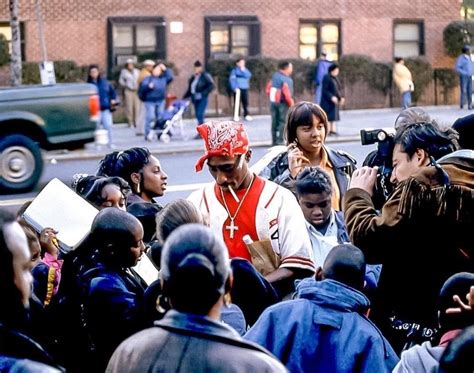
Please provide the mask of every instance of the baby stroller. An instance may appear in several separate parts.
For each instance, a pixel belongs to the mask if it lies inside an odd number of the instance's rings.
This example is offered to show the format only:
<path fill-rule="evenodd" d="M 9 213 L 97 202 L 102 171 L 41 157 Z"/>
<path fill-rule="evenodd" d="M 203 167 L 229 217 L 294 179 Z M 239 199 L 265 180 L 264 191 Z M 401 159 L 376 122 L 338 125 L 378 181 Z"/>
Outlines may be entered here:
<path fill-rule="evenodd" d="M 160 139 L 162 142 L 166 143 L 170 142 L 172 136 L 174 136 L 179 130 L 179 135 L 182 140 L 186 140 L 187 136 L 185 135 L 184 126 L 183 115 L 189 105 L 189 100 L 175 100 L 160 116 L 156 122 L 155 126 L 148 136 L 149 141 Z"/>

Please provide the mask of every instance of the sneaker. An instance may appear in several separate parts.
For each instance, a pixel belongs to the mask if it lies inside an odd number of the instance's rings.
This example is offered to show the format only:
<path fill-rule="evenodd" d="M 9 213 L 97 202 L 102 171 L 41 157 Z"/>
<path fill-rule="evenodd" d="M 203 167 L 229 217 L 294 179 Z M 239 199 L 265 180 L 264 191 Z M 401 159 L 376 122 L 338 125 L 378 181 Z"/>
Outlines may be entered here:
<path fill-rule="evenodd" d="M 247 121 L 251 121 L 254 119 L 249 115 L 247 115 L 247 117 L 246 115 L 244 119 Z"/>

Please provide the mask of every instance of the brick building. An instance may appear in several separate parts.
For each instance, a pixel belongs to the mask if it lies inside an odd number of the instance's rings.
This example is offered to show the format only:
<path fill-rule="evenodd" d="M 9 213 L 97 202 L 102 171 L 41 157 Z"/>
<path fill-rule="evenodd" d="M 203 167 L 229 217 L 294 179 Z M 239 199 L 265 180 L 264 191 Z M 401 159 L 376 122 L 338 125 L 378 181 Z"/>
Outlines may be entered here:
<path fill-rule="evenodd" d="M 123 63 L 126 58 L 134 57 L 140 60 L 147 58 L 162 58 L 173 62 L 180 71 L 172 89 L 178 93 L 183 91 L 194 61 L 198 59 L 206 61 L 213 58 L 226 58 L 236 54 L 265 56 L 279 58 L 303 58 L 316 59 L 323 49 L 334 59 L 343 54 L 365 54 L 378 61 L 391 61 L 394 56 L 425 56 L 433 67 L 451 67 L 453 62 L 443 52 L 443 30 L 448 23 L 460 18 L 461 0 L 336 0 L 332 1 L 314 0 L 295 0 L 288 2 L 269 0 L 241 0 L 235 3 L 218 0 L 134 0 L 42 0 L 42 12 L 49 60 L 73 60 L 80 64 L 96 63 L 110 71 L 115 65 Z M 24 56 L 26 61 L 38 61 L 42 59 L 35 10 L 35 0 L 19 0 L 23 37 Z M 0 11 L 0 32 L 9 36 L 8 3 Z"/>

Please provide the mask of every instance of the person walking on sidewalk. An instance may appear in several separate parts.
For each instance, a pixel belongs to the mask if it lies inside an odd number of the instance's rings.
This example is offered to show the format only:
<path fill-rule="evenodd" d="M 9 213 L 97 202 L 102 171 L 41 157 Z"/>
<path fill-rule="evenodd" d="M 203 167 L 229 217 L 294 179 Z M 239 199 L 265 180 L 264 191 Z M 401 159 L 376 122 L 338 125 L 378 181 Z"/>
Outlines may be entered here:
<path fill-rule="evenodd" d="M 344 99 L 342 91 L 342 87 L 338 77 L 340 70 L 338 65 L 334 63 L 329 68 L 328 72 L 323 79 L 322 86 L 322 93 L 321 106 L 325 112 L 326 112 L 329 124 L 329 135 L 338 135 L 336 128 L 336 122 L 340 120 L 339 110 L 342 105 L 344 105 Z"/>
<path fill-rule="evenodd" d="M 99 71 L 98 65 L 90 65 L 89 69 L 87 82 L 95 85 L 97 88 L 99 96 L 100 108 L 100 120 L 98 124 L 104 127 L 108 133 L 108 146 L 113 149 L 112 132 L 113 120 L 112 115 L 112 111 L 118 103 L 115 89 L 112 86 L 107 80 L 102 78 Z"/>
<path fill-rule="evenodd" d="M 167 88 L 174 78 L 171 69 L 168 69 L 164 63 L 160 62 L 153 69 L 151 76 L 146 77 L 140 85 L 139 92 L 139 97 L 145 104 L 145 140 L 149 141 L 150 132 L 155 123 L 159 118 L 165 107 L 165 103 Z"/>
<path fill-rule="evenodd" d="M 248 91 L 250 87 L 250 81 L 252 74 L 246 67 L 246 62 L 244 58 L 239 58 L 235 64 L 236 66 L 232 70 L 229 77 L 229 82 L 232 90 L 234 94 L 234 101 L 235 105 L 241 105 L 243 109 L 244 119 L 247 121 L 251 121 L 252 119 L 248 112 Z M 237 90 L 240 90 L 240 103 L 237 102 Z M 237 117 L 234 117 L 234 120 L 239 120 L 240 110 L 236 114 Z"/>
<path fill-rule="evenodd" d="M 121 71 L 119 79 L 119 83 L 123 90 L 124 94 L 125 108 L 127 120 L 129 127 L 136 127 L 139 120 L 140 101 L 137 94 L 138 86 L 138 80 L 140 72 L 135 66 L 133 59 L 127 59 L 126 63 L 124 67 Z"/>
<path fill-rule="evenodd" d="M 138 89 L 141 84 L 146 77 L 150 76 L 152 71 L 155 64 L 153 60 L 146 59 L 148 60 L 143 61 L 141 70 L 140 70 L 137 82 Z M 145 116 L 146 118 L 144 104 L 140 99 L 139 101 L 139 115 L 136 127 L 136 136 L 143 136 L 144 134 Z"/>
<path fill-rule="evenodd" d="M 188 82 L 188 87 L 183 97 L 183 99 L 191 98 L 195 111 L 196 118 L 198 122 L 198 125 L 203 124 L 205 121 L 204 117 L 208 102 L 208 95 L 215 89 L 215 85 L 211 75 L 205 71 L 201 62 L 198 59 L 194 64 L 194 72 Z M 197 134 L 196 139 L 201 138 Z"/>
<path fill-rule="evenodd" d="M 409 70 L 405 65 L 404 59 L 400 57 L 396 57 L 394 60 L 395 62 L 393 68 L 393 80 L 395 83 L 401 94 L 401 103 L 402 109 L 406 109 L 411 106 L 411 99 L 412 91 L 414 91 L 414 85 L 411 72 Z"/>
<path fill-rule="evenodd" d="M 470 48 L 466 45 L 462 50 L 462 54 L 458 57 L 456 61 L 455 68 L 460 77 L 460 108 L 463 109 L 465 100 L 467 100 L 468 110 L 472 110 L 472 76 L 474 71 L 474 67 L 473 62 L 470 55 Z"/>
<path fill-rule="evenodd" d="M 289 108 L 294 105 L 293 92 L 293 81 L 291 77 L 293 70 L 293 65 L 287 61 L 281 61 L 278 66 L 279 71 L 273 74 L 271 81 L 268 82 L 266 89 L 266 93 L 270 100 L 270 109 L 272 120 L 272 145 L 281 145 L 284 143 L 283 138 L 283 130 Z"/>
<path fill-rule="evenodd" d="M 319 60 L 316 65 L 315 72 L 315 84 L 316 88 L 315 95 L 315 103 L 319 105 L 321 104 L 322 90 L 322 83 L 324 76 L 328 74 L 328 70 L 332 63 L 332 62 L 327 59 L 327 54 L 323 51 Z"/>

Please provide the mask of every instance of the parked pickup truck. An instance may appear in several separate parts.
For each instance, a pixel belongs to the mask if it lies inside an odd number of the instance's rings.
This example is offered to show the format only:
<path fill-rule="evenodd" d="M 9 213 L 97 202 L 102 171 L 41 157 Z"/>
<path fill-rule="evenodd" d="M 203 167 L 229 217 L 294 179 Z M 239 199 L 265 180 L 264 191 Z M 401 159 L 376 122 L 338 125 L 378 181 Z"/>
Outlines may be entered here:
<path fill-rule="evenodd" d="M 0 193 L 18 192 L 31 190 L 38 182 L 43 169 L 41 150 L 62 149 L 71 149 L 80 147 L 94 139 L 94 133 L 99 115 L 99 101 L 95 86 L 83 83 L 74 83 L 70 84 L 59 84 L 48 86 L 26 86 L 0 89 Z"/>

